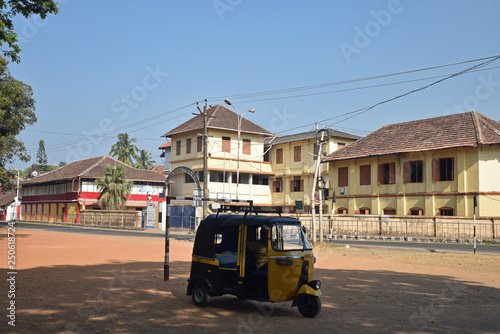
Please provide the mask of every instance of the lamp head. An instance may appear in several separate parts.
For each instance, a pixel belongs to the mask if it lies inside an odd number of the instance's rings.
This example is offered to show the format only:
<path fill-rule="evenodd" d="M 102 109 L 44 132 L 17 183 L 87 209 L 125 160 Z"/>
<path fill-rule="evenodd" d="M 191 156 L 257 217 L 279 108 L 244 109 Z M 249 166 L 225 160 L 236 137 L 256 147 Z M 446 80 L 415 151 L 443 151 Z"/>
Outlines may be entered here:
<path fill-rule="evenodd" d="M 249 109 L 248 112 L 253 113 L 255 113 L 256 110 L 253 108 L 251 109 Z"/>
<path fill-rule="evenodd" d="M 232 105 L 231 101 L 227 98 L 223 101 L 228 105 Z"/>

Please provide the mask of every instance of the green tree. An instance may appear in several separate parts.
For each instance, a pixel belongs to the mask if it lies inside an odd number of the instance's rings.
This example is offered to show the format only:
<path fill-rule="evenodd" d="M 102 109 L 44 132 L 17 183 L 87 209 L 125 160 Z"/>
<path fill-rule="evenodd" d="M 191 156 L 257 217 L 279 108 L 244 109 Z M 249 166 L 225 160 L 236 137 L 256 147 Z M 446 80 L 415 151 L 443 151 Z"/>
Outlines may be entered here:
<path fill-rule="evenodd" d="M 119 133 L 118 136 L 118 142 L 112 146 L 110 151 L 110 155 L 117 158 L 118 160 L 127 164 L 131 166 L 133 165 L 133 159 L 137 159 L 137 155 L 138 149 L 134 144 L 137 140 L 134 138 L 129 138 L 128 133 Z"/>
<path fill-rule="evenodd" d="M 7 58 L 18 63 L 20 62 L 20 58 L 19 53 L 22 51 L 18 45 L 18 36 L 14 31 L 14 26 L 12 19 L 19 14 L 27 18 L 31 17 L 33 15 L 39 15 L 42 19 L 46 18 L 48 14 L 57 14 L 58 10 L 57 3 L 53 0 L 0 0 L 0 49 Z"/>
<path fill-rule="evenodd" d="M 58 166 L 58 167 L 62 167 L 68 164 L 64 161 L 61 161 Z"/>
<path fill-rule="evenodd" d="M 36 160 L 38 164 L 44 164 L 44 165 L 48 164 L 48 158 L 45 149 L 44 139 L 40 139 L 39 142 L 39 147 L 37 153 L 37 160 Z"/>
<path fill-rule="evenodd" d="M 28 162 L 30 158 L 26 151 L 24 143 L 16 138 L 19 134 L 26 126 L 34 124 L 37 120 L 35 113 L 35 103 L 31 87 L 18 80 L 14 79 L 8 71 L 7 66 L 8 63 L 6 59 L 0 56 L 0 187 L 7 188 L 12 187 L 9 182 L 13 178 L 13 174 L 5 169 L 6 164 L 11 163 L 17 158 L 24 162 Z"/>
<path fill-rule="evenodd" d="M 101 208 L 109 210 L 118 210 L 124 208 L 126 201 L 126 196 L 129 196 L 134 182 L 125 179 L 125 168 L 121 165 L 112 166 L 107 164 L 102 178 L 94 181 L 95 184 L 101 194 L 99 201 Z"/>
<path fill-rule="evenodd" d="M 133 166 L 139 169 L 146 169 L 148 170 L 154 167 L 155 162 L 152 158 L 151 154 L 146 150 L 142 149 L 144 150 L 140 150 L 136 160 L 137 160 L 137 163 Z"/>

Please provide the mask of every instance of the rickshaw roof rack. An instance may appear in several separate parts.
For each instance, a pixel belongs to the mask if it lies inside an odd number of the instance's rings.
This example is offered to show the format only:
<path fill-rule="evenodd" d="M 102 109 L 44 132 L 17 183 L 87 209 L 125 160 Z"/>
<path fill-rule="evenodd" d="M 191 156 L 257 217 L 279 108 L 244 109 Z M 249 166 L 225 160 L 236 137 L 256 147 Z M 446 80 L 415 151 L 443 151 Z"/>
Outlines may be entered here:
<path fill-rule="evenodd" d="M 219 214 L 218 213 L 231 211 L 232 212 L 243 213 L 244 211 L 244 217 L 245 217 L 250 213 L 257 215 L 260 213 L 269 214 L 278 214 L 280 217 L 282 212 L 280 208 L 274 209 L 267 207 L 242 206 L 238 205 L 221 205 L 217 212 L 217 218 Z"/>

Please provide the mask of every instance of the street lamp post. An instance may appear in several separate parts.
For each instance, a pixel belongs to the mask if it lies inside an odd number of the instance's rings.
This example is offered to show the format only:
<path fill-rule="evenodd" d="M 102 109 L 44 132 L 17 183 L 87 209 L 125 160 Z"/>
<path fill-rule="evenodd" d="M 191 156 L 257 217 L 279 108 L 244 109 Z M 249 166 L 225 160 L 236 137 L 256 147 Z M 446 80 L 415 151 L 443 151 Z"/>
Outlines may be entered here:
<path fill-rule="evenodd" d="M 237 163 L 237 168 L 236 189 L 236 199 L 239 200 L 239 172 L 240 152 L 240 146 L 241 128 L 241 124 L 243 116 L 246 112 L 255 113 L 255 109 L 251 109 L 247 110 L 240 115 L 239 116 L 238 112 L 234 106 L 229 99 L 226 98 L 224 101 L 226 104 L 232 106 L 236 113 L 238 117 L 238 142 Z"/>

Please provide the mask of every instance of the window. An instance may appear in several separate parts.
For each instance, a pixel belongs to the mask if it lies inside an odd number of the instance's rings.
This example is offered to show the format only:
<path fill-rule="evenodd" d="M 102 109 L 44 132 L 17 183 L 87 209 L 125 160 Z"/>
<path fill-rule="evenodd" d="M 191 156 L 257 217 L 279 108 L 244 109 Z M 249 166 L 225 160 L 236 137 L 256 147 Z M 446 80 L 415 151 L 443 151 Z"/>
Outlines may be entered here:
<path fill-rule="evenodd" d="M 184 183 L 193 183 L 195 182 L 191 176 L 187 173 L 184 173 Z"/>
<path fill-rule="evenodd" d="M 301 146 L 295 146 L 294 149 L 294 162 L 300 162 L 301 160 Z"/>
<path fill-rule="evenodd" d="M 346 146 L 346 144 L 344 143 L 339 142 L 337 145 L 338 147 L 338 149 L 340 149 Z"/>
<path fill-rule="evenodd" d="M 224 181 L 224 172 L 216 171 L 210 171 L 210 181 L 212 182 L 227 183 L 229 182 L 229 174 L 231 173 L 227 172 L 225 174 L 226 180 Z"/>
<path fill-rule="evenodd" d="M 252 177 L 252 184 L 255 185 L 259 185 L 259 175 L 257 174 L 253 174 Z"/>
<path fill-rule="evenodd" d="M 370 209 L 368 208 L 361 208 L 361 209 L 356 211 L 356 214 L 369 215 L 370 213 Z"/>
<path fill-rule="evenodd" d="M 222 137 L 222 152 L 228 152 L 229 154 L 230 150 L 231 142 L 231 138 L 229 137 Z"/>
<path fill-rule="evenodd" d="M 282 150 L 281 148 L 276 150 L 276 164 L 282 164 L 283 162 L 283 148 Z"/>
<path fill-rule="evenodd" d="M 299 177 L 301 176 L 295 176 L 293 180 L 290 181 L 290 186 L 291 192 L 302 192 L 303 190 L 303 180 Z"/>
<path fill-rule="evenodd" d="M 204 182 L 204 173 L 203 171 L 199 171 L 198 174 L 198 178 L 200 182 Z"/>
<path fill-rule="evenodd" d="M 442 158 L 433 160 L 433 181 L 454 181 L 454 157 L 449 158 Z"/>
<path fill-rule="evenodd" d="M 189 139 L 186 139 L 186 154 L 190 154 L 191 152 L 191 138 L 187 138 Z"/>
<path fill-rule="evenodd" d="M 242 154 L 245 154 L 250 155 L 251 153 L 251 140 L 249 139 L 243 139 Z"/>
<path fill-rule="evenodd" d="M 452 216 L 456 215 L 454 213 L 454 209 L 450 208 L 442 208 L 440 209 L 439 210 L 439 215 L 442 216 Z"/>
<path fill-rule="evenodd" d="M 404 172 L 403 170 L 404 178 L 404 183 L 422 183 L 423 181 L 423 162 L 424 161 L 420 160 L 419 161 L 415 161 L 405 162 L 404 165 Z"/>
<path fill-rule="evenodd" d="M 396 215 L 396 210 L 394 209 L 385 209 L 383 210 L 384 214 L 385 215 Z"/>
<path fill-rule="evenodd" d="M 337 214 L 348 214 L 348 210 L 345 208 L 340 208 L 336 210 L 337 212 Z"/>
<path fill-rule="evenodd" d="M 283 192 L 283 187 L 282 189 L 283 182 L 282 178 L 277 178 L 276 181 L 273 182 L 273 192 L 275 192 L 279 193 Z"/>
<path fill-rule="evenodd" d="M 270 162 L 270 157 L 269 150 L 266 149 L 266 152 L 264 153 L 263 160 L 265 162 Z"/>
<path fill-rule="evenodd" d="M 364 165 L 360 166 L 360 185 L 370 185 L 371 183 L 371 165 Z"/>
<path fill-rule="evenodd" d="M 384 164 L 379 164 L 378 167 L 378 183 L 381 184 L 394 184 L 395 182 L 395 163 L 388 163 Z"/>
<path fill-rule="evenodd" d="M 181 141 L 176 141 L 176 154 L 178 157 L 181 153 Z"/>
<path fill-rule="evenodd" d="M 203 138 L 200 136 L 198 136 L 197 139 L 197 152 L 202 152 L 203 144 Z"/>
<path fill-rule="evenodd" d="M 339 167 L 338 170 L 338 185 L 339 187 L 343 187 L 348 186 L 348 167 Z"/>
<path fill-rule="evenodd" d="M 409 211 L 409 215 L 416 216 L 422 216 L 423 214 L 423 210 L 418 208 L 413 208 L 415 209 L 410 209 Z"/>
<path fill-rule="evenodd" d="M 278 223 L 272 227 L 271 234 L 271 243 L 274 250 L 279 251 L 304 250 L 312 248 L 302 230 L 299 225 L 290 225 L 282 224 Z M 286 265 L 290 265 L 293 264 L 293 260 L 284 260 L 285 261 L 290 261 L 290 263 L 286 262 Z"/>
<path fill-rule="evenodd" d="M 313 158 L 316 159 L 317 159 L 318 152 L 318 148 L 319 148 L 317 144 L 315 143 L 313 147 Z"/>

